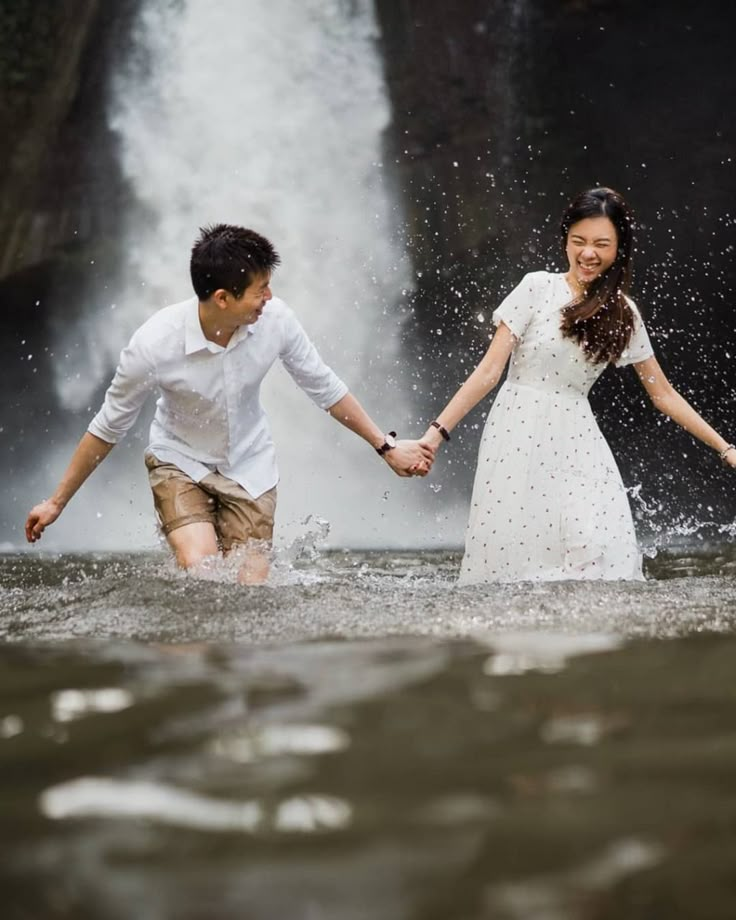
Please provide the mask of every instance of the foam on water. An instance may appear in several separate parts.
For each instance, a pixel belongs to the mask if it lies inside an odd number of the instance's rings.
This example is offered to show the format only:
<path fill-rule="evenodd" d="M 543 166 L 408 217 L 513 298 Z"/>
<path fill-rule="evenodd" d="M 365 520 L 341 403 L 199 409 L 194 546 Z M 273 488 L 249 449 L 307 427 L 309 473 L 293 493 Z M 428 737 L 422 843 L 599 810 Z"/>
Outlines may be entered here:
<path fill-rule="evenodd" d="M 290 557 L 277 551 L 270 580 L 257 588 L 237 584 L 237 566 L 218 562 L 205 579 L 176 570 L 168 555 L 14 556 L 0 557 L 0 636 L 8 641 L 49 640 L 89 637 L 177 643 L 240 640 L 250 643 L 277 643 L 336 636 L 351 638 L 396 635 L 471 637 L 488 644 L 500 632 L 519 635 L 505 651 L 504 668 L 523 668 L 523 662 L 543 660 L 544 634 L 665 637 L 706 631 L 727 632 L 736 625 L 736 559 L 731 548 L 716 547 L 665 552 L 647 563 L 647 582 L 567 582 L 457 587 L 458 553 L 332 552 Z M 551 643 L 547 664 L 565 659 L 567 644 Z M 543 634 L 539 641 L 523 638 L 530 632 Z"/>

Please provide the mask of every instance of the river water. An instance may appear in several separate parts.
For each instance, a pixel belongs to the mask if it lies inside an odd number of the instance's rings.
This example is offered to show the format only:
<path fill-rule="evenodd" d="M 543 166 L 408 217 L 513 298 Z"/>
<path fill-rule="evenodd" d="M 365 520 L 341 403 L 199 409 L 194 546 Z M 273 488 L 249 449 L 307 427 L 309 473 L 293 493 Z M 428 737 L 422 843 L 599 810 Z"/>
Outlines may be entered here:
<path fill-rule="evenodd" d="M 648 561 L 646 583 L 576 583 L 456 588 L 457 552 L 317 552 L 309 541 L 281 553 L 268 587 L 240 588 L 226 568 L 200 580 L 177 573 L 163 554 L 6 555 L 0 558 L 0 759 L 3 776 L 0 869 L 5 917 L 216 920 L 220 918 L 536 920 L 733 917 L 736 848 L 736 550 L 730 545 L 673 548 Z"/>

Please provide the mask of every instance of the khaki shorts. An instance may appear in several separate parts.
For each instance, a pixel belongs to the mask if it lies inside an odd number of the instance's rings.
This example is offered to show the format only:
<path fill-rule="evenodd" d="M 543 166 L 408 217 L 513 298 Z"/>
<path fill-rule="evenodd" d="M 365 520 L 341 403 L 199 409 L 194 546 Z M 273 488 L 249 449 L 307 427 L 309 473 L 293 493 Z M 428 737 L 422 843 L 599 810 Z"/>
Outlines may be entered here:
<path fill-rule="evenodd" d="M 196 522 L 207 522 L 213 525 L 223 550 L 228 550 L 237 544 L 244 544 L 251 540 L 272 541 L 277 492 L 274 488 L 255 499 L 238 483 L 216 472 L 208 475 L 197 483 L 174 465 L 159 460 L 149 452 L 145 457 L 155 508 L 163 534 L 167 535 L 177 528 Z"/>

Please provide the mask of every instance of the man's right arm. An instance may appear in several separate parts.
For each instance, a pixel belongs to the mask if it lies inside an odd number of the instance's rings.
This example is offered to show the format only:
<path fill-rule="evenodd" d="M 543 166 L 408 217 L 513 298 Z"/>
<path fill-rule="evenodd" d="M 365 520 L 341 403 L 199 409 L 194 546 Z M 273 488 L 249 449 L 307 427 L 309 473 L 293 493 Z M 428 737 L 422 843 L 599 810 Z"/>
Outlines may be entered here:
<path fill-rule="evenodd" d="M 103 440 L 87 431 L 81 439 L 63 476 L 52 496 L 38 504 L 29 512 L 25 527 L 25 532 L 28 542 L 33 543 L 40 539 L 45 528 L 57 519 L 70 499 L 102 461 L 107 457 L 114 445 Z"/>
<path fill-rule="evenodd" d="M 119 363 L 100 410 L 91 421 L 88 430 L 81 439 L 63 476 L 53 495 L 34 507 L 29 514 L 25 526 L 26 539 L 32 543 L 38 540 L 47 526 L 56 520 L 74 494 L 135 422 L 148 395 L 156 385 L 156 374 L 145 343 L 145 324 L 133 336 L 121 354 Z"/>
<path fill-rule="evenodd" d="M 280 357 L 287 370 L 295 381 L 313 400 L 317 405 L 350 430 L 354 432 L 376 448 L 384 442 L 385 434 L 371 419 L 344 383 L 324 362 L 291 310 L 287 309 L 285 316 L 285 335 Z M 392 450 L 382 456 L 399 476 L 426 475 L 431 467 L 434 457 L 434 449 L 415 441 L 403 440 Z"/>

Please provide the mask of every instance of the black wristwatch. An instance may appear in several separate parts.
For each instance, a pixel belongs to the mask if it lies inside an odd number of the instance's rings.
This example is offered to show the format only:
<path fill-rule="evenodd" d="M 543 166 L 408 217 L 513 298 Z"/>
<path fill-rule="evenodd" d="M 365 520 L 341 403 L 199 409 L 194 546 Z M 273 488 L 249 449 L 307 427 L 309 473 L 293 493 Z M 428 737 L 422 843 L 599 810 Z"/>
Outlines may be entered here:
<path fill-rule="evenodd" d="M 397 446 L 396 437 L 396 432 L 391 430 L 385 437 L 384 443 L 379 447 L 374 449 L 381 457 L 387 452 Z"/>

